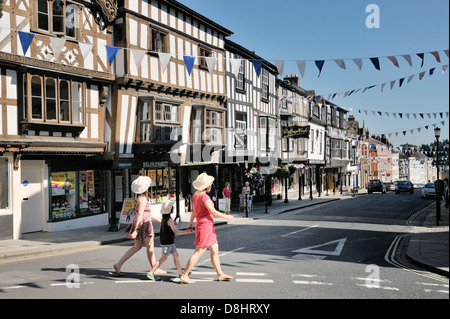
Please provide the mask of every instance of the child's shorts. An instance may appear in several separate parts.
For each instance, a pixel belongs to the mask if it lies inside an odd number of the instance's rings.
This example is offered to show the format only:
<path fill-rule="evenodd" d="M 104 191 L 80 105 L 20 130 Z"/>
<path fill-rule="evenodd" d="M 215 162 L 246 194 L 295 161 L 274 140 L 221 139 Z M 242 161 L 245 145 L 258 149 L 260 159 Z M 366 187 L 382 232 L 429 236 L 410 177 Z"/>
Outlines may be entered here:
<path fill-rule="evenodd" d="M 171 254 L 176 253 L 177 251 L 175 244 L 171 244 L 173 245 L 163 245 L 161 246 L 162 250 L 162 254 L 168 256 Z"/>

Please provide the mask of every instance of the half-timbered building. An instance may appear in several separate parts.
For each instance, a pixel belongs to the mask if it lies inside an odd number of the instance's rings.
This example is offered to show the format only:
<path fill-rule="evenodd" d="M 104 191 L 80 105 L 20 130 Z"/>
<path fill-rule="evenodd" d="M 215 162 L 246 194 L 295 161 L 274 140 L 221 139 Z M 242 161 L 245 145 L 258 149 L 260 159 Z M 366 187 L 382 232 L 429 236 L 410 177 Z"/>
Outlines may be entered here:
<path fill-rule="evenodd" d="M 116 16 L 110 1 L 54 0 L 3 0 L 0 31 L 0 237 L 19 238 L 22 233 L 40 231 L 54 231 L 80 227 L 108 224 L 107 206 L 109 170 L 108 154 L 112 149 L 110 133 L 112 124 L 111 91 L 115 76 L 108 61 L 107 45 L 112 45 L 113 26 L 109 23 Z"/>
<path fill-rule="evenodd" d="M 276 66 L 235 42 L 226 39 L 225 45 L 227 62 L 226 67 L 227 109 L 228 114 L 227 121 L 227 144 L 225 148 L 225 156 L 220 178 L 231 183 L 235 195 L 240 193 L 244 181 L 244 172 L 254 166 L 276 167 L 279 163 L 278 150 L 279 133 L 277 129 L 278 114 L 277 105 L 276 79 L 278 72 Z M 262 65 L 260 69 L 253 66 L 256 61 L 262 61 Z M 278 189 L 274 185 L 273 190 Z"/>
<path fill-rule="evenodd" d="M 124 0 L 118 2 L 118 16 L 114 22 L 115 46 L 120 48 L 114 61 L 116 77 L 113 100 L 116 107 L 113 112 L 114 124 L 112 135 L 112 146 L 116 155 L 114 161 L 117 211 L 123 199 L 131 195 L 129 185 L 137 175 L 149 175 L 152 179 L 152 211 L 158 212 L 158 203 L 167 198 L 177 201 L 177 212 L 184 210 L 182 198 L 194 192 L 190 185 L 203 170 L 217 177 L 220 150 L 225 146 L 226 95 L 225 74 L 225 37 L 232 35 L 230 31 L 174 0 Z"/>

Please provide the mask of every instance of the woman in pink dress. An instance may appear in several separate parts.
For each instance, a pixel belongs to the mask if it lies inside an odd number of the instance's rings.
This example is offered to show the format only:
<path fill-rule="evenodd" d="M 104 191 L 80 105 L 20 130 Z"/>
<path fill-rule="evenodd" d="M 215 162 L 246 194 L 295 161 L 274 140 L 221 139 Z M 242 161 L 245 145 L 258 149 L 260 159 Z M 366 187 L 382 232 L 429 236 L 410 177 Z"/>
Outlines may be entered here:
<path fill-rule="evenodd" d="M 204 173 L 198 176 L 197 180 L 193 182 L 193 187 L 197 190 L 192 199 L 194 213 L 191 214 L 190 223 L 188 229 L 193 227 L 194 217 L 196 220 L 196 225 L 195 230 L 196 238 L 194 243 L 196 247 L 195 251 L 188 261 L 185 271 L 180 278 L 181 282 L 188 284 L 196 283 L 187 276 L 208 248 L 211 254 L 211 262 L 217 274 L 217 280 L 220 281 L 232 280 L 231 276 L 224 274 L 221 268 L 219 257 L 219 247 L 216 234 L 215 235 L 214 217 L 223 218 L 232 221 L 234 217 L 231 215 L 226 215 L 219 212 L 214 208 L 214 204 L 206 193 L 210 191 L 214 179 L 215 178 Z"/>
<path fill-rule="evenodd" d="M 119 277 L 123 277 L 121 270 L 122 265 L 142 248 L 144 242 L 145 244 L 148 257 L 151 269 L 156 262 L 156 259 L 154 253 L 154 229 L 153 229 L 149 198 L 148 193 L 148 189 L 151 183 L 151 178 L 144 176 L 139 176 L 133 183 L 131 187 L 132 191 L 136 194 L 135 207 L 136 214 L 134 218 L 129 232 L 125 238 L 135 240 L 134 246 L 129 249 L 116 264 L 113 265 L 114 271 L 112 275 Z M 159 270 L 158 274 L 165 274 L 165 271 Z"/>

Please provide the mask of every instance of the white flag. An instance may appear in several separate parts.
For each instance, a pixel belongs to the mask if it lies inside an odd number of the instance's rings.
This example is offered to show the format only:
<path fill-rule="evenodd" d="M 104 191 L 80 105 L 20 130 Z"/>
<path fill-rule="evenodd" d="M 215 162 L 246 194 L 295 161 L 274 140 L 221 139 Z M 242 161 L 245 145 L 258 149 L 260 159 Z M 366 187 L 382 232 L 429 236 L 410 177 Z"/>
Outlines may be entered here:
<path fill-rule="evenodd" d="M 407 83 L 410 83 L 414 77 L 416 75 L 413 75 L 409 76 Z"/>
<path fill-rule="evenodd" d="M 65 44 L 66 40 L 67 39 L 62 38 L 52 37 L 50 37 L 50 41 L 53 49 L 53 53 L 55 58 L 55 62 L 57 60 Z"/>
<path fill-rule="evenodd" d="M 158 53 L 161 65 L 161 71 L 163 75 L 166 71 L 168 65 L 172 56 L 171 55 L 170 53 L 164 53 L 160 52 Z"/>
<path fill-rule="evenodd" d="M 412 60 L 410 55 L 402 55 L 403 58 L 407 61 L 410 66 L 411 68 L 412 66 Z"/>
<path fill-rule="evenodd" d="M 146 51 L 142 50 L 133 49 L 132 52 L 135 62 L 137 69 L 140 69 L 141 64 L 146 53 Z"/>
<path fill-rule="evenodd" d="M 235 76 L 237 79 L 239 71 L 241 66 L 242 60 L 243 59 L 230 59 L 231 67 L 231 71 Z"/>
<path fill-rule="evenodd" d="M 90 54 L 93 47 L 93 44 L 89 43 L 81 42 L 79 42 L 79 46 L 82 54 L 83 60 L 86 60 L 87 56 Z"/>
<path fill-rule="evenodd" d="M 359 69 L 360 71 L 362 68 L 362 59 L 353 59 L 353 61 L 357 66 Z"/>
<path fill-rule="evenodd" d="M 344 60 L 340 59 L 336 60 L 334 60 L 337 65 L 341 68 L 345 70 L 346 70 L 346 65 Z"/>
<path fill-rule="evenodd" d="M 303 79 L 304 76 L 306 64 L 306 61 L 300 60 L 298 61 L 296 61 L 298 68 Z"/>
<path fill-rule="evenodd" d="M 217 59 L 216 57 L 204 57 L 205 60 L 208 68 L 208 70 L 211 75 L 213 74 L 216 67 Z"/>
<path fill-rule="evenodd" d="M 275 64 L 279 73 L 282 78 L 283 76 L 285 64 L 285 61 L 283 60 L 279 60 L 275 61 Z"/>

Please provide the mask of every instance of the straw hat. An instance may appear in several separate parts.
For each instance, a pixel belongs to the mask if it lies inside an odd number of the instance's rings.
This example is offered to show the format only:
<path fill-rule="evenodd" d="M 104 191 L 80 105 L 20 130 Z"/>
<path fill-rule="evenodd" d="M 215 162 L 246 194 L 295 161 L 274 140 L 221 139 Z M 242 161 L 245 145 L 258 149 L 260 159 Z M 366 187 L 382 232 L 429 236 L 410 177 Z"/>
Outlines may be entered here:
<path fill-rule="evenodd" d="M 160 213 L 163 215 L 170 214 L 172 210 L 172 208 L 174 204 L 175 203 L 169 200 L 167 200 L 162 203 Z"/>
<path fill-rule="evenodd" d="M 215 178 L 206 174 L 207 173 L 201 173 L 197 178 L 192 184 L 195 189 L 201 191 L 211 186 L 212 185 Z"/>
<path fill-rule="evenodd" d="M 131 190 L 136 194 L 141 194 L 146 192 L 150 186 L 151 184 L 151 180 L 149 177 L 145 176 L 140 176 L 132 183 L 131 188 Z"/>

